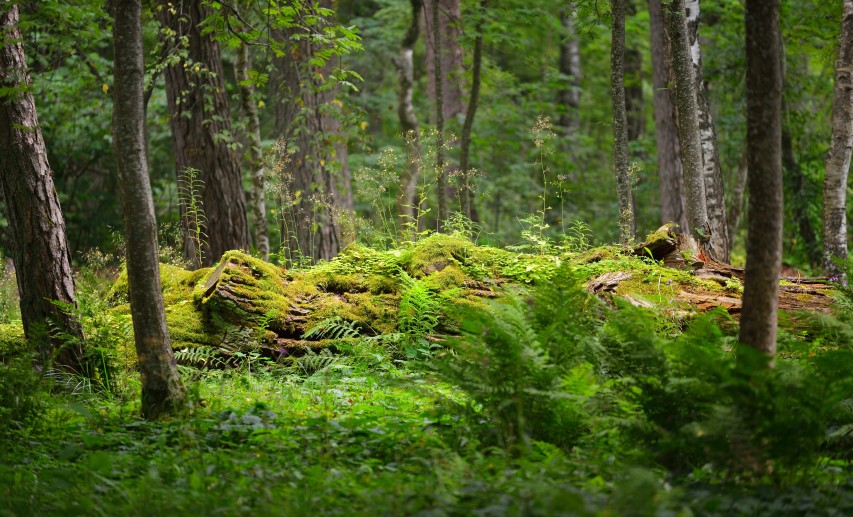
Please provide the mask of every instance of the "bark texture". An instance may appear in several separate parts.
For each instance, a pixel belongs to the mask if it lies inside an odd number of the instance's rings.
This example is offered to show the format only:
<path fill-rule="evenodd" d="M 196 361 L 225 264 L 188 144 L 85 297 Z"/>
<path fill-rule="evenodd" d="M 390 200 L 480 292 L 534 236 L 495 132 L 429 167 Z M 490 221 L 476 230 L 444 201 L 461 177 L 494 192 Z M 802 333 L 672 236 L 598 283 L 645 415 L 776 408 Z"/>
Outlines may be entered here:
<path fill-rule="evenodd" d="M 706 203 L 705 186 L 702 168 L 702 155 L 699 128 L 699 113 L 696 99 L 694 70 L 690 53 L 685 14 L 684 0 L 673 0 L 663 8 L 671 46 L 673 70 L 675 77 L 680 153 L 682 159 L 687 215 L 690 232 L 703 247 L 708 244 L 710 231 Z"/>
<path fill-rule="evenodd" d="M 162 26 L 175 31 L 174 37 L 167 38 L 166 44 L 175 47 L 175 52 L 186 41 L 186 56 L 165 69 L 166 86 L 179 186 L 185 188 L 187 184 L 186 168 L 197 169 L 202 183 L 200 195 L 202 207 L 206 216 L 206 223 L 201 225 L 207 239 L 202 244 L 201 265 L 211 265 L 226 251 L 232 249 L 249 249 L 249 234 L 242 183 L 240 157 L 233 144 L 233 134 L 219 46 L 210 34 L 203 34 L 199 25 L 210 13 L 210 8 L 198 1 L 173 2 L 162 0 L 158 16 Z M 187 216 L 185 198 L 180 207 L 184 230 L 184 258 L 197 263 L 197 243 L 192 237 L 192 223 Z"/>
<path fill-rule="evenodd" d="M 483 43 L 483 16 L 487 9 L 487 0 L 481 0 L 480 5 L 481 17 L 477 22 L 473 53 L 473 60 L 471 74 L 471 90 L 461 137 L 460 164 L 461 175 L 460 194 L 462 214 L 470 220 L 473 219 L 472 204 L 473 193 L 470 181 L 470 155 L 471 139 L 474 119 L 478 107 L 481 78 Z"/>
<path fill-rule="evenodd" d="M 774 355 L 776 350 L 778 295 L 781 266 L 783 207 L 781 148 L 781 103 L 782 75 L 780 55 L 778 0 L 746 0 L 746 33 L 747 149 L 748 185 L 749 194 L 747 252 L 742 318 L 739 337 L 741 342 L 769 355 Z"/>
<path fill-rule="evenodd" d="M 628 168 L 628 145 L 627 120 L 625 100 L 624 67 L 625 37 L 625 7 L 624 0 L 611 0 L 612 26 L 611 61 L 611 97 L 613 114 L 614 142 L 614 161 L 619 212 L 620 241 L 625 245 L 633 239 L 634 218 L 631 195 L 631 181 Z"/>
<path fill-rule="evenodd" d="M 580 47 L 576 31 L 577 15 L 576 9 L 566 9 L 562 14 L 562 24 L 564 29 L 563 40 L 560 46 L 559 67 L 560 72 L 566 79 L 563 87 L 558 91 L 559 119 L 559 125 L 567 136 L 575 135 L 579 129 L 580 89 L 581 70 Z"/>
<path fill-rule="evenodd" d="M 685 0 L 685 13 L 690 43 L 690 53 L 694 70 L 695 88 L 699 118 L 699 134 L 702 157 L 702 173 L 705 185 L 705 192 L 708 221 L 711 229 L 708 249 L 715 258 L 728 262 L 730 254 L 730 247 L 723 183 L 715 129 L 702 68 L 702 61 L 699 35 L 700 17 L 700 0 Z"/>
<path fill-rule="evenodd" d="M 453 73 L 449 70 L 445 70 L 443 61 L 442 23 L 437 20 L 442 20 L 440 0 L 432 0 L 431 6 L 432 20 L 433 69 L 435 110 L 437 135 L 436 139 L 437 199 L 438 208 L 437 221 L 437 230 L 442 231 L 444 223 L 447 219 L 448 212 L 447 203 L 447 181 L 445 161 L 445 143 L 444 126 L 446 105 L 444 95 L 445 73 Z"/>
<path fill-rule="evenodd" d="M 141 0 L 120 0 L 115 3 L 115 18 L 113 30 L 115 65 L 113 92 L 113 144 L 122 194 L 127 245 L 127 273 L 131 311 L 142 389 L 142 415 L 149 420 L 179 410 L 184 406 L 185 396 L 173 354 L 165 317 L 158 256 L 157 229 L 146 157 L 145 122 L 145 110 L 143 101 L 144 75 L 141 23 Z"/>
<path fill-rule="evenodd" d="M 53 300 L 75 305 L 74 284 L 63 217 L 37 116 L 35 103 L 30 90 L 30 80 L 21 42 L 18 6 L 0 6 L 0 88 L 9 89 L 0 98 L 0 181 L 20 296 L 21 315 L 26 337 L 37 342 L 44 360 L 55 354 L 56 364 L 84 373 L 81 327 L 76 319 L 53 304 Z M 75 338 L 76 344 L 65 344 L 51 328 Z"/>
<path fill-rule="evenodd" d="M 836 65 L 835 90 L 833 103 L 832 138 L 829 152 L 827 156 L 823 191 L 824 247 L 824 268 L 827 276 L 834 277 L 846 283 L 843 269 L 835 263 L 835 259 L 846 259 L 848 254 L 847 243 L 846 199 L 847 180 L 853 146 L 853 0 L 844 0 L 842 25 L 839 48 L 839 56 Z"/>
<path fill-rule="evenodd" d="M 423 12 L 423 0 L 410 0 L 412 12 L 412 19 L 409 27 L 402 41 L 395 64 L 398 74 L 398 105 L 397 110 L 402 132 L 407 144 L 407 165 L 401 180 L 401 191 L 398 201 L 398 213 L 402 227 L 411 222 L 416 222 L 418 210 L 417 205 L 419 201 L 417 188 L 421 172 L 421 159 L 422 153 L 420 139 L 419 125 L 413 102 L 414 72 L 414 47 L 419 37 L 421 21 Z"/>
<path fill-rule="evenodd" d="M 651 45 L 651 56 L 653 71 L 655 133 L 657 151 L 661 217 L 661 223 L 675 222 L 684 231 L 689 230 L 686 213 L 682 167 L 679 146 L 676 109 L 673 101 L 674 93 L 669 87 L 673 77 L 669 58 L 671 54 L 663 18 L 661 0 L 648 0 L 650 23 Z"/>
<path fill-rule="evenodd" d="M 248 45 L 242 44 L 238 50 L 235 64 L 237 79 L 239 83 L 240 97 L 243 114 L 246 118 L 246 127 L 248 148 L 248 165 L 251 172 L 252 188 L 250 199 L 250 209 L 252 216 L 254 243 L 258 252 L 264 260 L 269 260 L 269 240 L 266 215 L 265 198 L 265 173 L 262 153 L 260 127 L 257 105 L 254 98 L 254 87 L 250 79 L 249 72 L 251 68 L 251 63 Z"/>

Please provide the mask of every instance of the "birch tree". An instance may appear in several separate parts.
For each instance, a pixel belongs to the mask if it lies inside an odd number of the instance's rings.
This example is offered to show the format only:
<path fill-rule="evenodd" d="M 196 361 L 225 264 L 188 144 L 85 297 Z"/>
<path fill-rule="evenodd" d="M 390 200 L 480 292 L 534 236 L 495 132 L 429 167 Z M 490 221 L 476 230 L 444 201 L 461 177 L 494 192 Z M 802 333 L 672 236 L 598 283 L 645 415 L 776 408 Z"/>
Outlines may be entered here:
<path fill-rule="evenodd" d="M 664 6 L 664 14 L 671 46 L 672 63 L 675 79 L 680 151 L 683 170 L 687 216 L 690 233 L 704 248 L 709 240 L 710 229 L 707 212 L 705 185 L 702 168 L 702 155 L 699 128 L 699 114 L 695 91 L 695 74 L 690 53 L 685 14 L 684 0 L 673 0 Z"/>
<path fill-rule="evenodd" d="M 838 59 L 836 65 L 835 89 L 833 104 L 831 145 L 827 155 L 823 190 L 824 250 L 824 268 L 827 276 L 833 277 L 846 284 L 846 279 L 843 267 L 835 263 L 837 259 L 846 259 L 848 254 L 847 241 L 846 200 L 847 180 L 853 146 L 853 0 L 844 0 Z"/>
<path fill-rule="evenodd" d="M 685 14 L 689 37 L 690 53 L 694 71 L 695 85 L 694 91 L 696 96 L 699 120 L 699 136 L 702 161 L 702 175 L 704 179 L 706 207 L 710 229 L 709 250 L 714 258 L 728 262 L 730 257 L 730 245 L 728 233 L 727 217 L 723 187 L 723 182 L 715 129 L 702 68 L 702 58 L 699 34 L 700 20 L 700 0 L 685 0 Z"/>

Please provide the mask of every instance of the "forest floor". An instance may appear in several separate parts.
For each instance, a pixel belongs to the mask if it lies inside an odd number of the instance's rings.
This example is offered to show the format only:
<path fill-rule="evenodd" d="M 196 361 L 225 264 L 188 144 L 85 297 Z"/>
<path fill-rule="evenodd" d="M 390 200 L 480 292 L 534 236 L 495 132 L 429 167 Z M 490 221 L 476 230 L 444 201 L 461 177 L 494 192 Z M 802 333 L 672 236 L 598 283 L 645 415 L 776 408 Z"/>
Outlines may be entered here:
<path fill-rule="evenodd" d="M 737 275 L 703 278 L 702 267 L 681 271 L 610 248 L 544 254 L 492 251 L 457 238 L 438 236 L 421 244 L 383 252 L 353 246 L 335 261 L 301 271 L 284 271 L 235 253 L 217 267 L 193 273 L 163 266 L 170 325 L 192 409 L 186 414 L 159 422 L 144 422 L 138 415 L 139 386 L 121 278 L 115 285 L 91 272 L 80 275 L 80 310 L 90 343 L 103 365 L 95 382 L 55 372 L 35 376 L 20 350 L 19 326 L 3 325 L 0 340 L 0 515 L 369 515 L 853 515 L 853 325 L 851 293 L 817 282 L 805 286 L 786 279 L 793 297 L 816 311 L 784 311 L 778 358 L 772 370 L 736 343 L 737 303 L 742 288 Z M 713 296 L 719 308 L 706 307 L 681 294 Z"/>

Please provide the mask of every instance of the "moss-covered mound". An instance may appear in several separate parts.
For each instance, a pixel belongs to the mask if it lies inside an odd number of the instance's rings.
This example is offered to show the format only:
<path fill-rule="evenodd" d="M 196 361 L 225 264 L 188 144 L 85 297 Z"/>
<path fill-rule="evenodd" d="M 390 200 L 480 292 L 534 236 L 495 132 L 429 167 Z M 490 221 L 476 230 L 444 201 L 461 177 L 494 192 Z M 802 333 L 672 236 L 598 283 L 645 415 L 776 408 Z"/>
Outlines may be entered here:
<path fill-rule="evenodd" d="M 167 265 L 161 265 L 167 322 L 179 360 L 206 365 L 212 351 L 232 357 L 255 350 L 276 358 L 302 353 L 307 348 L 327 347 L 323 332 L 308 332 L 333 320 L 363 336 L 395 334 L 411 323 L 411 309 L 406 297 L 417 291 L 445 304 L 481 304 L 484 299 L 500 296 L 504 284 L 532 284 L 549 281 L 565 265 L 585 282 L 588 290 L 606 297 L 619 296 L 638 306 L 664 309 L 686 315 L 693 310 L 721 306 L 735 314 L 739 311 L 742 283 L 736 274 L 726 275 L 718 270 L 667 267 L 650 255 L 648 245 L 630 251 L 616 247 L 599 248 L 582 253 L 555 255 L 533 255 L 480 246 L 460 237 L 434 234 L 406 248 L 378 251 L 353 243 L 336 258 L 307 269 L 288 271 L 238 251 L 227 252 L 215 267 L 191 272 Z M 122 275 L 113 288 L 111 298 L 119 311 L 128 311 L 126 276 Z M 810 294 L 819 297 L 819 305 L 828 307 L 830 298 L 823 291 Z M 674 238 L 658 231 L 655 242 Z"/>

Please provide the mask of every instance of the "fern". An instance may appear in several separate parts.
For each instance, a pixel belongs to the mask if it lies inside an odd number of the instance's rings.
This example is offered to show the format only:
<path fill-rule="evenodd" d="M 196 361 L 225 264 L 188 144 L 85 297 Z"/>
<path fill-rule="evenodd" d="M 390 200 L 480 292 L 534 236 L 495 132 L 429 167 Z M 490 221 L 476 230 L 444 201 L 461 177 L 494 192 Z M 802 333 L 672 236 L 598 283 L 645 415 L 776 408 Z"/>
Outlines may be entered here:
<path fill-rule="evenodd" d="M 440 305 L 431 289 L 421 280 L 414 279 L 401 270 L 401 281 L 403 285 L 403 290 L 398 309 L 398 329 L 406 338 L 403 345 L 406 355 L 410 358 L 431 355 L 436 346 L 426 338 L 438 326 Z"/>
<path fill-rule="evenodd" d="M 177 363 L 184 365 L 206 368 L 221 368 L 229 365 L 232 361 L 230 357 L 223 355 L 220 349 L 210 346 L 201 345 L 197 347 L 182 349 L 174 352 L 174 356 Z"/>
<path fill-rule="evenodd" d="M 296 363 L 306 376 L 310 376 L 327 369 L 341 360 L 340 356 L 336 356 L 327 349 L 323 349 L 321 352 L 317 353 L 310 349 L 306 349 L 306 354 L 296 360 Z"/>
<path fill-rule="evenodd" d="M 302 338 L 308 340 L 319 340 L 324 339 L 339 340 L 359 338 L 360 334 L 360 330 L 355 322 L 343 319 L 339 316 L 333 316 L 319 322 L 313 327 L 304 333 Z"/>

